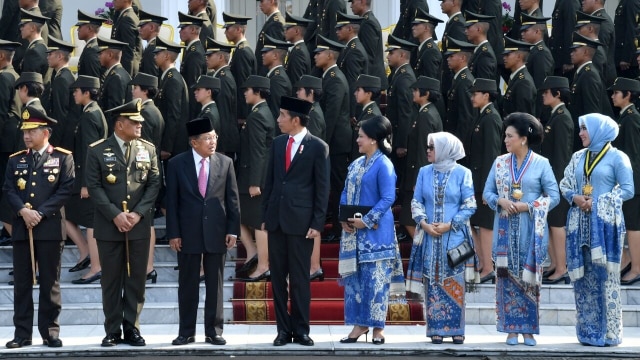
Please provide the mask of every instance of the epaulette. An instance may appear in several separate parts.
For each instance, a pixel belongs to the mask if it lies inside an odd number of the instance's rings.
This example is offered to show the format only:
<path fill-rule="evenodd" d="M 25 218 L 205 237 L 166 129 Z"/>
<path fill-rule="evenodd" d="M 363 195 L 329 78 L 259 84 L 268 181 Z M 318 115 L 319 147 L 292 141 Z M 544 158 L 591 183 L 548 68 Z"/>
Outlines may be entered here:
<path fill-rule="evenodd" d="M 189 51 L 193 52 L 197 50 L 196 49 L 195 45 L 192 45 L 189 49 Z"/>
<path fill-rule="evenodd" d="M 354 41 L 350 46 L 353 50 L 354 49 L 356 48 L 356 45 Z"/>
<path fill-rule="evenodd" d="M 455 16 L 453 19 L 453 21 L 459 21 L 459 16 Z"/>
<path fill-rule="evenodd" d="M 525 78 L 525 75 L 522 73 L 521 72 L 518 76 L 519 79 L 521 80 Z"/>
<path fill-rule="evenodd" d="M 542 51 L 544 49 L 543 45 L 539 44 L 538 46 L 538 50 Z"/>
<path fill-rule="evenodd" d="M 156 146 L 152 143 L 144 139 L 140 138 L 138 138 L 137 141 L 141 142 L 148 145 L 155 147 Z"/>
<path fill-rule="evenodd" d="M 238 47 L 239 49 L 243 49 L 245 46 L 244 42 L 243 42 L 239 44 Z"/>
<path fill-rule="evenodd" d="M 331 77 L 335 77 L 336 75 L 335 71 L 331 71 L 330 75 Z"/>
<path fill-rule="evenodd" d="M 427 48 L 432 48 L 433 46 L 431 42 L 429 42 L 426 44 Z"/>
<path fill-rule="evenodd" d="M 97 141 L 94 141 L 96 142 L 90 144 L 89 147 L 93 147 L 105 141 L 107 139 L 101 139 Z"/>
<path fill-rule="evenodd" d="M 69 150 L 65 149 L 61 147 L 54 147 L 54 149 L 60 152 L 68 155 L 72 154 L 73 153 Z"/>
<path fill-rule="evenodd" d="M 564 112 L 564 110 L 562 109 L 560 109 L 556 112 L 559 114 L 563 114 Z"/>
<path fill-rule="evenodd" d="M 488 50 L 488 48 L 485 44 L 481 49 L 483 52 L 487 52 Z"/>
<path fill-rule="evenodd" d="M 28 150 L 24 149 L 26 150 L 21 150 L 12 154 L 9 156 L 10 158 L 21 154 L 26 154 Z"/>
<path fill-rule="evenodd" d="M 588 66 L 585 66 L 585 71 L 591 71 L 591 70 L 590 66 L 586 65 Z"/>

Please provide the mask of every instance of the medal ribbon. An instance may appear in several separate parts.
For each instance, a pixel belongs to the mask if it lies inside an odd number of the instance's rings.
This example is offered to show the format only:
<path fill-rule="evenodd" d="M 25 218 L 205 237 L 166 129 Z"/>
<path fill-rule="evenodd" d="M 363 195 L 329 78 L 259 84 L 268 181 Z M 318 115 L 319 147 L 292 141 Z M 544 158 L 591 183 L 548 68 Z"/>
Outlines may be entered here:
<path fill-rule="evenodd" d="M 584 165 L 584 172 L 585 174 L 587 179 L 589 179 L 591 174 L 595 168 L 598 163 L 599 163 L 610 148 L 611 146 L 609 141 L 598 153 L 592 163 L 590 160 L 590 151 L 587 150 L 586 155 L 586 157 Z"/>
<path fill-rule="evenodd" d="M 522 165 L 518 171 L 517 166 L 517 160 L 514 154 L 512 154 L 512 158 L 511 175 L 513 184 L 520 184 L 522 177 L 531 163 L 533 158 L 532 154 L 532 150 L 529 150 L 524 160 Z"/>

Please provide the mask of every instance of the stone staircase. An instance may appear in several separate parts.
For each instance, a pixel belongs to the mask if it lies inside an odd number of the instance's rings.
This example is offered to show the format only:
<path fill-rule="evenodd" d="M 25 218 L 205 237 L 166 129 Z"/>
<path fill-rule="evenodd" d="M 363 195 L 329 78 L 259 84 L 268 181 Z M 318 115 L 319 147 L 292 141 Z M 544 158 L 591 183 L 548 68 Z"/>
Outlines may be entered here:
<path fill-rule="evenodd" d="M 62 255 L 61 288 L 63 308 L 60 318 L 61 325 L 102 324 L 104 319 L 102 311 L 100 286 L 98 282 L 87 285 L 74 285 L 69 282 L 79 277 L 82 273 L 69 273 L 68 269 L 74 265 L 78 258 L 75 246 L 67 244 Z M 178 272 L 173 269 L 176 264 L 176 255 L 168 246 L 160 244 L 156 246 L 155 257 L 155 268 L 158 273 L 158 281 L 155 285 L 147 282 L 146 303 L 140 319 L 143 324 L 177 324 L 179 320 L 177 300 L 177 285 Z M 571 285 L 543 285 L 541 292 L 541 325 L 556 326 L 571 325 L 575 323 L 574 299 Z M 490 284 L 479 285 L 479 292 L 467 294 L 466 322 L 470 325 L 495 325 L 495 303 L 494 286 Z M 2 246 L 0 250 L 0 326 L 12 326 L 13 306 L 13 287 L 6 283 L 12 279 L 8 274 L 12 261 L 11 246 Z M 640 326 L 640 286 L 622 287 L 621 297 L 623 308 L 623 320 L 625 326 Z M 236 248 L 228 252 L 225 270 L 224 299 L 224 318 L 227 323 L 233 323 L 233 314 L 231 302 L 233 295 L 233 279 L 236 266 Z M 201 302 L 198 317 L 199 324 L 203 322 L 204 283 L 200 289 Z M 34 300 L 38 299 L 37 291 L 34 291 Z M 329 278 L 324 281 L 336 281 Z"/>

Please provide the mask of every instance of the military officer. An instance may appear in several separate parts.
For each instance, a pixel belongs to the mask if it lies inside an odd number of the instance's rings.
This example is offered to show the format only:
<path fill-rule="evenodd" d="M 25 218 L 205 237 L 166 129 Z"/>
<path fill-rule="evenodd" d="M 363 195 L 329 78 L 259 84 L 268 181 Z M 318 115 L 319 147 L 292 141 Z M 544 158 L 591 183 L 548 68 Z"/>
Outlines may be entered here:
<path fill-rule="evenodd" d="M 211 128 L 220 136 L 224 136 L 221 130 L 221 121 L 217 105 L 215 101 L 221 89 L 221 84 L 220 79 L 206 75 L 202 75 L 195 84 L 191 86 L 191 90 L 195 93 L 195 98 L 198 104 L 201 105 L 201 110 L 196 118 L 200 119 L 205 118 L 209 120 L 211 124 Z"/>
<path fill-rule="evenodd" d="M 579 10 L 576 14 L 576 22 L 575 31 L 582 35 L 595 41 L 599 41 L 599 35 L 601 27 L 605 20 L 603 17 L 587 14 Z M 594 65 L 598 71 L 602 78 L 603 83 L 608 84 L 612 84 L 616 77 L 616 71 L 615 64 L 608 62 L 606 48 L 600 45 L 596 50 L 592 60 Z"/>
<path fill-rule="evenodd" d="M 15 81 L 15 89 L 17 90 L 17 94 L 22 105 L 21 112 L 28 106 L 36 107 L 39 110 L 44 113 L 46 112 L 40 100 L 40 96 L 42 95 L 44 88 L 42 75 L 34 72 L 25 72 Z"/>
<path fill-rule="evenodd" d="M 600 42 L 606 54 L 606 64 L 616 64 L 614 55 L 615 49 L 615 33 L 613 21 L 604 8 L 605 0 L 594 0 L 592 1 L 588 1 L 582 2 L 582 11 L 587 14 L 603 18 L 597 37 L 599 43 Z M 615 80 L 615 76 L 609 78 L 605 77 L 608 82 L 605 85 L 605 87 L 611 86 L 613 81 Z M 631 43 L 627 45 L 631 48 Z"/>
<path fill-rule="evenodd" d="M 425 13 L 429 13 L 429 8 L 426 0 L 405 0 L 400 2 L 400 16 L 392 34 L 396 37 L 407 41 L 411 41 L 415 38 L 412 34 L 412 19 L 416 17 L 418 13 L 422 12 Z"/>
<path fill-rule="evenodd" d="M 180 39 L 186 46 L 182 55 L 182 62 L 180 68 L 180 72 L 187 86 L 191 87 L 201 75 L 206 74 L 206 70 L 205 51 L 203 45 L 199 37 L 203 23 L 202 18 L 188 15 L 179 11 L 178 15 L 180 22 L 178 26 L 180 35 Z M 190 91 L 189 100 L 189 119 L 194 119 L 200 111 L 200 106 L 196 100 L 193 93 Z"/>
<path fill-rule="evenodd" d="M 23 10 L 38 17 L 42 17 L 43 15 L 40 9 L 35 2 L 35 0 L 30 0 L 23 2 L 19 2 L 19 8 L 16 8 L 14 14 L 5 16 L 4 13 L 2 17 L 6 20 L 15 18 L 15 20 L 10 20 L 6 22 L 11 25 L 11 30 L 15 34 L 6 38 L 9 40 L 13 40 L 21 42 L 21 47 L 17 48 L 15 53 L 13 63 L 15 69 L 20 69 L 23 62 L 25 52 L 30 44 L 30 40 L 25 39 L 22 35 L 21 20 Z M 48 26 L 46 26 L 46 18 L 44 23 L 41 24 L 40 29 L 43 42 L 46 46 L 48 35 Z M 14 1 L 8 1 L 4 4 L 14 3 Z"/>
<path fill-rule="evenodd" d="M 379 78 L 362 73 L 354 83 L 355 91 L 354 90 L 356 104 L 362 109 L 358 117 L 354 122 L 353 126 L 351 159 L 356 159 L 361 156 L 356 141 L 358 137 L 358 132 L 361 122 L 376 116 L 381 116 L 382 114 L 378 105 L 376 102 L 380 96 L 381 90 L 381 83 Z"/>
<path fill-rule="evenodd" d="M 494 52 L 494 53 L 501 54 L 504 48 L 503 39 L 503 30 L 502 32 L 503 17 L 502 10 L 503 12 L 502 2 L 499 0 L 465 0 L 462 5 L 461 9 L 464 14 L 468 11 L 478 14 L 492 17 L 489 21 L 489 28 L 487 32 L 487 38 Z M 504 65 L 501 58 L 497 56 L 498 68 Z"/>
<path fill-rule="evenodd" d="M 322 79 L 308 75 L 303 75 L 294 86 L 296 90 L 296 94 L 299 99 L 307 100 L 313 104 L 312 108 L 309 114 L 310 119 L 307 128 L 311 134 L 318 137 L 326 142 L 326 125 L 324 115 L 318 99 L 322 96 Z"/>
<path fill-rule="evenodd" d="M 423 76 L 436 79 L 440 76 L 440 70 L 442 62 L 442 55 L 434 38 L 435 30 L 436 26 L 443 21 L 419 9 L 412 23 L 413 25 L 412 29 L 413 37 L 417 40 L 419 45 L 416 57 L 410 60 L 416 76 Z"/>
<path fill-rule="evenodd" d="M 158 93 L 158 78 L 150 74 L 139 72 L 134 78 L 131 83 L 133 87 L 132 92 L 132 97 L 142 99 L 141 115 L 145 120 L 142 127 L 142 139 L 149 141 L 158 149 L 160 149 L 162 137 L 164 130 L 164 120 L 161 113 L 153 101 L 156 97 Z"/>
<path fill-rule="evenodd" d="M 512 39 L 505 36 L 505 48 L 503 54 L 505 68 L 511 72 L 509 78 L 508 85 L 503 98 L 502 109 L 502 116 L 505 117 L 514 112 L 523 112 L 536 115 L 536 88 L 532 78 L 526 67 L 527 58 L 529 55 L 531 45 L 528 43 Z"/>
<path fill-rule="evenodd" d="M 128 45 L 123 48 L 122 59 L 122 65 L 127 72 L 132 76 L 136 75 L 138 71 L 142 54 L 142 41 L 138 29 L 139 19 L 132 6 L 132 0 L 119 0 L 114 3 L 114 9 L 118 14 L 114 20 L 111 35 L 111 39 L 123 42 Z M 111 107 L 103 107 L 103 109 L 108 109 Z"/>
<path fill-rule="evenodd" d="M 493 49 L 487 38 L 488 31 L 490 26 L 490 22 L 494 16 L 481 15 L 467 11 L 465 14 L 466 23 L 465 24 L 465 32 L 468 40 L 476 46 L 469 64 L 469 68 L 474 78 L 481 78 L 498 80 L 497 73 L 497 60 Z"/>
<path fill-rule="evenodd" d="M 259 0 L 259 7 L 262 13 L 267 16 L 263 26 L 258 36 L 255 49 L 255 57 L 259 60 L 262 55 L 262 51 L 265 41 L 265 36 L 267 35 L 277 40 L 284 41 L 284 25 L 285 19 L 280 12 L 278 8 L 278 0 Z M 257 74 L 261 76 L 266 76 L 268 69 L 266 65 L 258 61 Z"/>
<path fill-rule="evenodd" d="M 363 46 L 358 36 L 360 25 L 363 19 L 359 16 L 349 15 L 339 12 L 337 16 L 336 33 L 339 41 L 345 45 L 337 60 L 338 66 L 346 76 L 349 86 L 350 110 L 350 118 L 353 123 L 360 114 L 361 110 L 358 105 L 355 98 L 355 82 L 361 74 L 368 74 L 368 63 L 366 51 Z"/>
<path fill-rule="evenodd" d="M 105 347 L 114 346 L 121 342 L 134 346 L 145 346 L 145 341 L 140 334 L 139 316 L 144 304 L 146 272 L 149 249 L 150 226 L 153 215 L 152 210 L 161 184 L 155 148 L 151 143 L 140 139 L 143 118 L 140 114 L 141 100 L 137 99 L 115 108 L 106 111 L 116 113 L 114 132 L 109 138 L 91 144 L 88 150 L 85 173 L 89 195 L 95 206 L 94 226 L 102 269 L 101 288 L 105 320 L 104 324 L 106 335 L 100 344 Z M 124 341 L 120 337 L 124 330 Z"/>
<path fill-rule="evenodd" d="M 635 43 L 636 31 L 639 25 L 640 17 L 640 2 L 632 0 L 621 0 L 618 5 L 615 11 L 614 25 L 615 43 L 614 49 L 615 51 L 615 65 L 617 70 L 617 74 L 621 77 L 631 78 L 635 78 L 639 75 L 638 68 L 638 64 L 635 57 L 634 47 L 631 45 Z"/>
<path fill-rule="evenodd" d="M 268 70 L 266 77 L 270 79 L 270 96 L 266 99 L 274 119 L 278 119 L 280 108 L 280 103 L 282 96 L 289 96 L 292 92 L 292 85 L 283 65 L 286 54 L 290 44 L 284 41 L 277 40 L 268 35 L 265 35 L 261 58 L 263 64 Z M 279 135 L 279 128 L 275 133 Z"/>
<path fill-rule="evenodd" d="M 20 26 L 21 38 L 27 42 L 23 44 L 24 56 L 17 68 L 19 73 L 24 72 L 37 72 L 44 76 L 48 68 L 46 56 L 47 46 L 41 35 L 42 30 L 45 23 L 48 18 L 22 9 L 20 11 Z"/>
<path fill-rule="evenodd" d="M 554 60 L 550 51 L 544 41 L 544 34 L 547 33 L 547 21 L 551 18 L 539 17 L 533 17 L 523 13 L 521 31 L 523 41 L 532 44 L 526 64 L 527 69 L 532 77 L 534 84 L 537 90 L 536 103 L 535 107 L 536 111 L 534 115 L 540 119 L 543 124 L 549 119 L 549 111 L 543 107 L 541 87 L 546 77 L 553 75 L 554 69 Z"/>
<path fill-rule="evenodd" d="M 58 317 L 61 311 L 60 278 L 61 255 L 64 246 L 61 209 L 70 196 L 74 180 L 74 164 L 70 151 L 50 145 L 48 141 L 51 133 L 51 125 L 56 122 L 36 107 L 27 106 L 22 113 L 22 121 L 23 138 L 27 149 L 11 155 L 7 168 L 3 188 L 12 212 L 12 226 L 14 285 L 14 338 L 5 344 L 7 348 L 18 348 L 32 344 L 32 336 L 34 309 L 33 294 L 35 261 L 38 265 L 39 271 L 38 330 L 43 340 L 43 344 L 50 347 L 62 347 L 62 342 L 59 338 L 60 327 Z"/>
<path fill-rule="evenodd" d="M 207 60 L 207 67 L 210 75 L 216 78 L 220 79 L 220 92 L 216 98 L 216 102 L 220 116 L 221 124 L 221 131 L 224 136 L 219 139 L 216 151 L 223 153 L 235 159 L 235 154 L 239 149 L 239 133 L 237 119 L 237 84 L 234 77 L 229 68 L 229 63 L 230 53 L 235 46 L 212 39 L 209 39 L 209 46 L 205 52 Z"/>
<path fill-rule="evenodd" d="M 243 123 L 249 113 L 249 108 L 243 100 L 244 95 L 240 85 L 243 84 L 250 75 L 256 74 L 257 68 L 257 63 L 255 55 L 245 37 L 247 22 L 252 18 L 244 16 L 228 14 L 223 12 L 225 35 L 228 41 L 236 44 L 230 64 L 230 69 L 238 85 L 237 90 L 237 113 L 238 123 Z"/>
<path fill-rule="evenodd" d="M 189 148 L 185 125 L 189 118 L 189 103 L 188 88 L 180 73 L 175 67 L 175 62 L 183 46 L 158 37 L 156 41 L 156 48 L 154 49 L 156 62 L 162 74 L 159 81 L 159 92 L 155 102 L 162 115 L 165 122 L 165 129 L 163 134 L 160 155 L 161 160 L 167 160 L 173 155 L 177 154 Z"/>
<path fill-rule="evenodd" d="M 557 76 L 563 76 L 568 77 L 572 75 L 573 67 L 570 57 L 570 49 L 572 42 L 572 35 L 576 21 L 576 12 L 581 8 L 581 4 L 580 0 L 563 0 L 561 1 L 555 1 L 554 8 L 552 14 L 552 24 L 551 35 L 548 42 L 550 50 L 554 58 L 555 69 L 554 74 Z"/>
<path fill-rule="evenodd" d="M 346 7 L 343 0 L 318 0 L 318 10 L 316 20 L 318 24 L 317 31 L 317 35 L 321 35 L 333 41 L 338 41 L 335 30 L 335 26 L 337 22 L 337 13 L 339 12 L 346 13 Z M 308 18 L 310 17 L 304 16 Z"/>
<path fill-rule="evenodd" d="M 351 4 L 351 9 L 354 14 L 363 18 L 360 24 L 360 28 L 358 36 L 365 50 L 368 61 L 367 70 L 369 75 L 380 77 L 381 83 L 381 89 L 388 89 L 388 81 L 385 68 L 384 59 L 379 55 L 383 53 L 382 34 L 380 23 L 371 10 L 371 0 L 348 0 Z"/>
<path fill-rule="evenodd" d="M 121 105 L 131 99 L 130 83 L 131 77 L 120 61 L 123 53 L 123 49 L 128 46 L 126 43 L 115 40 L 103 38 L 98 36 L 98 45 L 99 57 L 101 65 L 104 69 L 102 85 L 98 102 L 102 109 L 110 109 Z M 107 116 L 109 134 L 113 133 L 113 128 L 115 120 L 114 116 Z"/>
<path fill-rule="evenodd" d="M 75 80 L 75 78 L 69 67 L 70 54 L 76 47 L 72 44 L 58 39 L 50 35 L 47 53 L 48 65 L 54 70 L 55 74 L 51 80 L 46 86 L 41 99 L 44 107 L 48 114 L 59 120 L 57 125 L 53 129 L 51 136 L 50 141 L 54 146 L 61 146 L 65 148 L 72 149 L 74 144 L 73 137 L 73 133 L 81 112 L 80 107 L 75 104 L 70 86 Z"/>
<path fill-rule="evenodd" d="M 202 45 L 205 49 L 208 45 L 208 38 L 212 38 L 215 39 L 215 35 L 216 29 L 213 24 L 207 12 L 208 0 L 192 0 L 188 2 L 188 15 L 201 18 L 202 20 L 202 24 L 199 36 Z"/>
<path fill-rule="evenodd" d="M 102 75 L 102 71 L 98 51 L 97 36 L 104 19 L 84 13 L 80 10 L 78 10 L 76 27 L 77 26 L 78 39 L 85 41 L 85 45 L 80 55 L 77 67 L 78 71 L 78 75 L 90 76 L 100 78 Z"/>
<path fill-rule="evenodd" d="M 156 76 L 158 79 L 160 76 L 160 72 L 158 67 L 155 62 L 155 56 L 154 51 L 156 44 L 156 39 L 163 23 L 168 18 L 148 13 L 140 9 L 139 14 L 139 31 L 141 39 L 147 41 L 147 45 L 143 51 L 140 65 L 139 72 Z"/>
<path fill-rule="evenodd" d="M 298 81 L 302 75 L 311 73 L 311 60 L 308 48 L 305 44 L 304 38 L 308 27 L 313 21 L 301 17 L 295 16 L 287 12 L 285 16 L 286 20 L 284 25 L 285 31 L 285 38 L 291 45 L 286 56 L 284 66 L 288 76 L 292 82 Z"/>
<path fill-rule="evenodd" d="M 441 0 L 441 11 L 450 18 L 446 22 L 440 47 L 443 57 L 440 80 L 441 78 L 441 92 L 443 95 L 448 93 L 450 88 L 451 88 L 454 75 L 446 64 L 447 56 L 443 54 L 448 52 L 448 47 L 451 42 L 448 40 L 453 39 L 462 41 L 466 41 L 465 28 L 465 20 L 461 12 L 461 8 L 462 0 L 453 0 L 445 1 Z M 445 130 L 447 127 L 445 124 Z"/>
<path fill-rule="evenodd" d="M 447 57 L 447 63 L 454 76 L 451 87 L 446 94 L 446 102 L 447 115 L 443 125 L 444 130 L 454 134 L 460 139 L 464 139 L 470 127 L 474 112 L 472 106 L 470 89 L 473 83 L 474 78 L 467 65 L 476 45 L 450 38 L 447 51 L 443 54 Z"/>

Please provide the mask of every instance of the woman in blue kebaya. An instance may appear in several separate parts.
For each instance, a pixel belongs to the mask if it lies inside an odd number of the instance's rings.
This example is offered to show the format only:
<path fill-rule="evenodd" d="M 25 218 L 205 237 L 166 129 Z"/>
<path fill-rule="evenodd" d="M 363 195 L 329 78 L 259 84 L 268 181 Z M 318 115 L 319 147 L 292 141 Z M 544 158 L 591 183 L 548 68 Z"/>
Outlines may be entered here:
<path fill-rule="evenodd" d="M 492 167 L 484 188 L 483 197 L 489 207 L 496 211 L 494 226 L 493 255 L 496 261 L 497 279 L 496 285 L 497 331 L 509 333 L 506 342 L 509 346 L 518 344 L 518 334 L 523 335 L 525 345 L 532 346 L 537 345 L 533 335 L 539 333 L 539 296 L 542 277 L 542 264 L 546 257 L 548 241 L 548 229 L 546 219 L 548 212 L 559 203 L 560 197 L 557 183 L 548 159 L 533 152 L 530 148 L 541 143 L 543 130 L 539 121 L 529 114 L 521 113 L 512 113 L 504 119 L 505 131 L 505 143 L 508 153 L 497 157 Z"/>
<path fill-rule="evenodd" d="M 469 219 L 477 209 L 471 171 L 455 162 L 465 157 L 462 141 L 446 131 L 428 134 L 427 159 L 433 164 L 422 167 L 419 171 L 411 204 L 412 216 L 417 225 L 407 276 L 408 291 L 424 295 L 426 314 L 427 335 L 435 345 L 442 343 L 444 337 L 452 337 L 454 345 L 464 343 L 465 317 L 465 301 L 466 283 L 479 282 L 479 275 L 474 271 L 473 258 L 468 262 L 470 266 L 462 263 L 453 268 L 448 265 L 447 252 L 461 244 L 466 238 L 471 241 Z"/>
<path fill-rule="evenodd" d="M 357 341 L 360 336 L 369 332 L 369 327 L 373 328 L 373 344 L 380 345 L 386 341 L 383 334 L 390 295 L 405 295 L 403 271 L 395 233 L 394 223 L 391 207 L 395 200 L 396 176 L 393 165 L 387 156 L 391 150 L 389 139 L 392 129 L 389 120 L 382 116 L 377 116 L 361 123 L 357 140 L 360 153 L 364 155 L 357 159 L 349 166 L 348 173 L 340 204 L 349 205 L 372 206 L 371 211 L 362 214 L 362 218 L 351 218 L 342 223 L 343 232 L 340 245 L 339 264 L 340 281 L 344 286 L 344 302 L 345 324 L 354 326 L 349 335 L 341 340 L 342 343 L 352 343 Z"/>
<path fill-rule="evenodd" d="M 567 221 L 567 261 L 569 273 L 574 286 L 577 315 L 576 320 L 577 339 L 584 345 L 601 346 L 616 346 L 622 341 L 622 309 L 620 295 L 620 263 L 625 231 L 625 227 L 622 206 L 623 202 L 634 196 L 633 174 L 629 158 L 621 151 L 611 146 L 611 142 L 617 137 L 619 129 L 617 123 L 609 117 L 601 114 L 589 114 L 579 117 L 579 136 L 585 149 L 575 152 L 564 172 L 564 177 L 560 183 L 560 189 L 564 197 L 571 205 Z"/>

